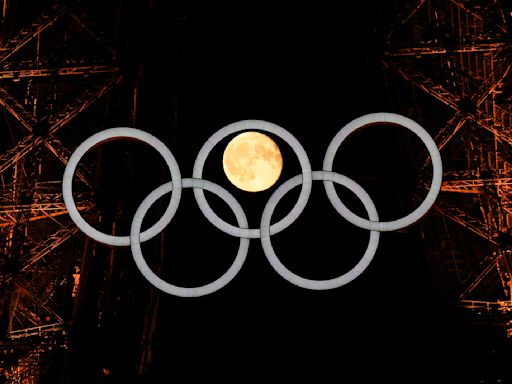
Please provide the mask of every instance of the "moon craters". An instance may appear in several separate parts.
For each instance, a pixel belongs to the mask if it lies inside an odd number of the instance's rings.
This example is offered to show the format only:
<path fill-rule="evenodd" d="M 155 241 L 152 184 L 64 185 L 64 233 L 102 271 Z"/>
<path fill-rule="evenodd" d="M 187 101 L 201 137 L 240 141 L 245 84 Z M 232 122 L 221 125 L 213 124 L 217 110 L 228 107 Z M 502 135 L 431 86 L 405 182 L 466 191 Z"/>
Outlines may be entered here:
<path fill-rule="evenodd" d="M 282 158 L 281 153 L 276 143 L 269 137 L 259 132 L 250 131 L 241 133 L 231 140 L 224 151 L 223 162 L 224 171 L 229 180 L 240 189 L 253 192 L 262 191 L 269 188 L 276 182 L 280 175 L 282 168 Z"/>

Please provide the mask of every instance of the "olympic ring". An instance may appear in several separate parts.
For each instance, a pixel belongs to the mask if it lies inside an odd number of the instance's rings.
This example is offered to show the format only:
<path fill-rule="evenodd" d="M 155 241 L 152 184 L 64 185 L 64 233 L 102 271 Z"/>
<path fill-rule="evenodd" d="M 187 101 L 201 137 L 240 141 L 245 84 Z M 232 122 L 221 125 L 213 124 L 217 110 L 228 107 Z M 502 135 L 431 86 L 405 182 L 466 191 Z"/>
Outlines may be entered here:
<path fill-rule="evenodd" d="M 358 276 L 367 268 L 376 252 L 380 235 L 378 231 L 372 230 L 367 248 L 361 260 L 349 271 L 339 277 L 328 280 L 312 280 L 301 277 L 288 270 L 279 260 L 275 254 L 270 239 L 270 223 L 272 214 L 277 204 L 287 192 L 301 183 L 301 175 L 297 175 L 287 181 L 278 188 L 270 198 L 265 207 L 262 215 L 261 224 L 261 241 L 264 252 L 270 263 L 277 273 L 290 282 L 300 287 L 315 290 L 323 290 L 336 288 L 346 284 L 354 279 Z M 343 185 L 352 191 L 363 203 L 371 220 L 378 220 L 378 215 L 373 202 L 364 189 L 352 180 L 345 176 L 333 172 L 323 171 L 312 171 L 313 180 L 328 180 Z"/>
<path fill-rule="evenodd" d="M 364 229 L 382 231 L 394 231 L 411 225 L 423 217 L 430 209 L 434 203 L 441 188 L 442 176 L 442 163 L 439 151 L 434 141 L 425 129 L 416 122 L 401 115 L 390 113 L 376 113 L 362 116 L 353 120 L 346 125 L 335 135 L 326 152 L 323 165 L 324 171 L 332 171 L 333 160 L 337 150 L 343 141 L 351 134 L 358 130 L 377 123 L 390 123 L 404 127 L 416 134 L 426 146 L 430 154 L 433 166 L 433 173 L 431 187 L 425 199 L 419 207 L 407 216 L 397 220 L 386 222 L 373 222 L 359 217 L 346 208 L 337 195 L 333 185 L 331 181 L 324 181 L 324 185 L 329 199 L 340 215 L 356 226 Z"/>
<path fill-rule="evenodd" d="M 201 296 L 212 293 L 226 285 L 234 278 L 241 268 L 248 252 L 249 244 L 250 239 L 240 236 L 240 244 L 238 253 L 232 265 L 225 274 L 213 282 L 200 287 L 190 288 L 177 287 L 164 281 L 151 271 L 144 259 L 140 245 L 140 230 L 143 219 L 148 210 L 159 198 L 173 189 L 173 184 L 169 182 L 159 187 L 149 194 L 141 204 L 136 212 L 132 221 L 130 236 L 132 254 L 137 266 L 146 279 L 157 288 L 167 293 L 184 297 L 194 297 Z M 206 180 L 186 178 L 182 180 L 182 188 L 196 188 L 205 189 L 216 194 L 224 200 L 230 207 L 233 211 L 240 227 L 244 229 L 248 227 L 247 219 L 242 208 L 235 198 L 227 191 L 218 185 Z"/>
<path fill-rule="evenodd" d="M 91 136 L 76 149 L 67 163 L 63 179 L 63 198 L 71 218 L 86 235 L 102 243 L 115 246 L 130 246 L 135 263 L 145 278 L 152 284 L 164 292 L 178 296 L 195 297 L 213 293 L 228 284 L 240 270 L 247 256 L 250 239 L 260 238 L 263 250 L 269 262 L 279 275 L 295 285 L 308 289 L 321 290 L 337 288 L 355 279 L 368 267 L 376 252 L 381 232 L 400 229 L 419 221 L 433 205 L 440 190 L 442 178 L 442 165 L 440 153 L 432 138 L 419 124 L 403 116 L 390 113 L 374 113 L 357 118 L 346 125 L 335 135 L 327 150 L 321 171 L 312 171 L 308 157 L 302 146 L 292 134 L 275 124 L 258 120 L 244 120 L 229 125 L 219 130 L 208 139 L 199 152 L 193 167 L 193 178 L 182 179 L 178 165 L 169 149 L 156 137 L 137 129 L 124 127 L 108 129 Z M 351 133 L 375 123 L 389 123 L 405 127 L 417 135 L 426 146 L 432 159 L 433 171 L 431 187 L 425 199 L 415 211 L 400 219 L 381 223 L 373 202 L 368 194 L 355 181 L 332 171 L 334 157 L 341 144 Z M 163 157 L 171 173 L 171 181 L 157 188 L 146 197 L 137 210 L 132 222 L 130 236 L 111 236 L 96 230 L 83 219 L 76 208 L 72 194 L 72 180 L 77 164 L 87 151 L 103 142 L 118 138 L 126 138 L 140 140 L 154 147 Z M 236 258 L 228 270 L 217 280 L 199 287 L 187 288 L 175 286 L 165 281 L 152 272 L 143 257 L 140 243 L 153 237 L 165 228 L 172 219 L 179 205 L 182 188 L 193 188 L 198 206 L 208 220 L 220 230 L 240 239 L 240 244 Z M 228 135 L 247 129 L 257 129 L 272 133 L 280 137 L 290 145 L 297 156 L 301 167 L 301 173 L 285 182 L 272 194 L 263 211 L 259 229 L 249 229 L 246 216 L 240 205 L 228 191 L 216 184 L 201 178 L 204 164 L 213 147 Z M 310 196 L 313 180 L 322 180 L 330 202 L 340 215 L 358 227 L 370 230 L 370 239 L 366 250 L 359 262 L 350 270 L 338 277 L 327 280 L 312 280 L 301 277 L 288 270 L 278 259 L 272 247 L 270 236 L 284 230 L 297 219 L 305 207 Z M 361 200 L 368 214 L 367 220 L 352 213 L 340 200 L 335 191 L 333 182 L 340 184 L 351 190 Z M 225 222 L 212 210 L 205 198 L 203 188 L 218 195 L 232 208 L 238 223 L 238 227 Z M 302 183 L 300 195 L 292 210 L 277 223 L 271 225 L 271 218 L 275 208 L 284 194 Z M 171 198 L 164 214 L 152 227 L 141 233 L 141 226 L 144 216 L 157 199 L 172 191 Z"/>
<path fill-rule="evenodd" d="M 193 170 L 193 178 L 202 179 L 202 172 L 206 158 L 216 144 L 228 135 L 244 130 L 251 129 L 258 129 L 272 133 L 282 138 L 290 145 L 297 156 L 302 169 L 302 175 L 303 179 L 302 188 L 298 201 L 289 213 L 277 223 L 271 226 L 270 231 L 272 235 L 277 233 L 285 229 L 296 220 L 306 206 L 311 191 L 312 185 L 311 166 L 307 155 L 302 146 L 294 136 L 284 129 L 274 124 L 265 121 L 255 120 L 244 120 L 229 125 L 221 129 L 211 136 L 203 146 L 200 151 L 196 159 Z M 201 189 L 194 189 L 195 197 L 200 209 L 210 222 L 220 224 L 224 231 L 228 232 L 232 231 L 237 232 L 238 230 L 218 217 L 209 206 Z M 248 229 L 242 232 L 244 237 L 251 238 L 260 238 L 260 229 Z"/>
<path fill-rule="evenodd" d="M 152 135 L 148 133 L 137 129 L 125 127 L 118 127 L 105 130 L 95 134 L 90 137 L 77 147 L 70 158 L 66 166 L 63 178 L 63 198 L 69 214 L 74 223 L 87 235 L 97 241 L 108 245 L 117 246 L 130 246 L 130 238 L 127 236 L 116 236 L 108 235 L 97 230 L 88 224 L 82 217 L 76 207 L 72 193 L 72 180 L 77 165 L 85 153 L 95 146 L 112 139 L 123 138 L 129 138 L 138 140 L 147 143 L 156 149 L 163 157 L 170 171 L 174 190 L 167 208 L 162 218 L 149 229 L 141 234 L 141 241 L 147 241 L 162 231 L 168 225 L 175 213 L 178 207 L 181 195 L 181 176 L 178 164 L 170 151 L 162 142 Z"/>

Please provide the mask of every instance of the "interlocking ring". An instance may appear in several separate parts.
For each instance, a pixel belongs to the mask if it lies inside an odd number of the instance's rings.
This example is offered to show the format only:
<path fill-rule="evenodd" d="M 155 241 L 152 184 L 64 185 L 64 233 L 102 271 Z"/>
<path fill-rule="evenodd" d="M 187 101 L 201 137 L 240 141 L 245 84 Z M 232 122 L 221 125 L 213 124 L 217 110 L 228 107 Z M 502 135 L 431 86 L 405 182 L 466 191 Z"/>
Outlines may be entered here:
<path fill-rule="evenodd" d="M 337 288 L 353 280 L 358 276 L 366 269 L 376 252 L 378 245 L 380 232 L 372 230 L 367 248 L 363 256 L 357 264 L 349 271 L 339 277 L 328 280 L 317 280 L 307 279 L 297 275 L 290 271 L 280 262 L 275 253 L 271 244 L 270 235 L 270 223 L 272 214 L 276 206 L 281 199 L 287 192 L 301 183 L 301 174 L 290 179 L 280 186 L 270 198 L 263 211 L 261 222 L 261 242 L 266 256 L 272 266 L 283 278 L 296 285 L 305 288 L 315 290 L 323 290 Z M 368 213 L 370 219 L 374 221 L 378 221 L 378 215 L 373 202 L 364 189 L 355 182 L 347 177 L 334 172 L 322 171 L 313 171 L 312 176 L 313 180 L 326 180 L 340 184 L 348 188 L 360 199 Z"/>
<path fill-rule="evenodd" d="M 169 223 L 177 210 L 180 201 L 181 193 L 181 176 L 178 164 L 169 149 L 158 139 L 154 136 L 148 133 L 137 129 L 125 127 L 118 127 L 105 130 L 95 134 L 90 137 L 77 147 L 68 161 L 65 170 L 63 178 L 63 198 L 69 214 L 74 223 L 87 235 L 97 241 L 108 245 L 117 246 L 130 246 L 130 236 L 114 236 L 103 233 L 90 226 L 82 217 L 76 207 L 72 193 L 72 182 L 74 173 L 77 165 L 86 152 L 99 144 L 113 139 L 124 138 L 128 138 L 138 140 L 147 143 L 156 149 L 163 157 L 170 171 L 174 190 L 167 208 L 162 217 L 149 229 L 141 233 L 141 241 L 146 241 L 160 233 Z"/>
<path fill-rule="evenodd" d="M 194 164 L 193 173 L 193 177 L 201 180 L 203 167 L 208 155 L 218 142 L 229 135 L 243 130 L 256 129 L 272 133 L 280 137 L 290 145 L 297 156 L 302 169 L 302 175 L 303 179 L 301 192 L 297 202 L 290 212 L 282 219 L 277 223 L 272 225 L 270 229 L 270 234 L 276 234 L 289 226 L 299 217 L 306 205 L 310 195 L 312 186 L 312 179 L 310 162 L 306 153 L 302 146 L 294 136 L 284 129 L 274 124 L 265 121 L 257 120 L 245 120 L 233 123 L 221 129 L 211 136 L 203 146 L 200 151 Z M 217 223 L 219 229 L 236 236 L 241 236 L 249 238 L 260 238 L 260 229 L 248 229 L 240 231 L 240 229 L 232 226 L 217 216 L 210 207 L 201 189 L 194 189 L 195 197 L 200 209 L 210 222 Z"/>
<path fill-rule="evenodd" d="M 164 144 L 152 135 L 134 128 L 112 128 L 93 135 L 79 146 L 72 155 L 65 169 L 63 181 L 63 197 L 71 218 L 86 235 L 102 243 L 115 246 L 130 246 L 135 263 L 145 278 L 158 289 L 177 296 L 194 297 L 206 295 L 216 291 L 230 282 L 240 270 L 247 255 L 250 239 L 260 238 L 264 254 L 278 274 L 293 284 L 308 289 L 321 290 L 337 288 L 357 278 L 369 265 L 377 250 L 380 232 L 400 229 L 419 221 L 433 205 L 440 190 L 442 178 L 442 165 L 440 153 L 432 138 L 419 124 L 403 116 L 390 113 L 374 113 L 357 118 L 346 125 L 335 135 L 326 152 L 322 171 L 312 171 L 308 157 L 302 146 L 292 134 L 277 125 L 259 120 L 244 120 L 226 126 L 210 137 L 200 150 L 194 164 L 193 177 L 182 179 L 178 165 L 172 154 Z M 380 222 L 373 202 L 368 194 L 355 181 L 332 171 L 334 157 L 341 143 L 352 133 L 367 126 L 378 123 L 389 123 L 405 127 L 417 135 L 427 147 L 433 163 L 433 175 L 430 190 L 421 205 L 409 215 L 394 221 Z M 96 230 L 83 219 L 76 208 L 72 194 L 72 180 L 77 164 L 87 151 L 105 141 L 119 138 L 130 138 L 145 142 L 154 147 L 164 158 L 171 173 L 171 181 L 157 188 L 146 197 L 137 210 L 132 221 L 130 236 L 111 236 Z M 310 195 L 313 180 L 322 180 L 329 200 L 339 214 L 357 227 L 371 230 L 367 248 L 360 260 L 352 269 L 336 278 L 325 280 L 312 280 L 301 277 L 288 270 L 278 259 L 273 249 L 270 236 L 284 230 L 299 217 L 306 205 Z M 150 269 L 143 256 L 140 244 L 162 231 L 172 219 L 179 204 L 182 188 L 192 188 L 199 207 L 207 219 L 220 230 L 240 239 L 240 245 L 234 262 L 223 275 L 211 283 L 198 287 L 179 287 L 163 280 Z M 233 133 L 249 129 L 263 130 L 279 136 L 290 145 L 297 156 L 301 167 L 301 173 L 285 182 L 272 194 L 263 211 L 259 229 L 250 229 L 243 209 L 233 196 L 221 186 L 201 178 L 204 164 L 211 150 L 224 138 Z M 225 222 L 211 209 L 203 193 L 203 189 L 218 195 L 232 208 L 238 223 L 238 227 Z M 362 202 L 368 214 L 367 220 L 352 213 L 340 200 L 336 193 L 333 183 L 341 184 L 352 191 Z M 163 216 L 149 229 L 141 233 L 141 223 L 148 210 L 160 197 L 172 191 L 170 201 Z M 298 200 L 290 212 L 277 223 L 271 225 L 273 211 L 284 195 L 300 184 L 302 185 Z"/>
<path fill-rule="evenodd" d="M 340 215 L 356 226 L 364 229 L 382 231 L 392 231 L 404 228 L 413 224 L 423 217 L 430 209 L 434 203 L 440 190 L 442 181 L 442 163 L 439 151 L 433 139 L 424 128 L 414 121 L 401 115 L 389 113 L 374 113 L 357 118 L 350 122 L 337 133 L 327 149 L 322 168 L 326 171 L 331 171 L 335 155 L 342 142 L 351 134 L 362 128 L 379 123 L 389 123 L 407 128 L 419 137 L 425 145 L 431 157 L 433 168 L 433 173 L 431 187 L 427 195 L 422 203 L 418 208 L 408 215 L 400 219 L 386 222 L 373 222 L 363 218 L 359 217 L 346 208 L 337 195 L 333 185 L 331 181 L 325 180 L 324 185 L 329 199 Z"/>
<path fill-rule="evenodd" d="M 142 222 L 148 210 L 159 198 L 173 189 L 173 183 L 169 182 L 159 187 L 149 194 L 143 201 L 136 212 L 132 221 L 130 236 L 132 254 L 137 266 L 146 279 L 156 287 L 165 292 L 171 294 L 178 296 L 187 297 L 202 296 L 213 292 L 221 288 L 234 278 L 241 268 L 248 252 L 249 244 L 250 239 L 240 236 L 240 246 L 236 257 L 233 263 L 226 273 L 212 283 L 199 287 L 189 288 L 179 287 L 166 282 L 156 275 L 149 267 L 144 259 L 140 245 L 141 240 L 140 231 Z M 233 211 L 241 229 L 244 229 L 248 227 L 247 219 L 242 208 L 235 198 L 227 191 L 218 185 L 207 180 L 186 178 L 182 180 L 182 188 L 196 188 L 205 189 L 214 193 L 225 201 Z"/>

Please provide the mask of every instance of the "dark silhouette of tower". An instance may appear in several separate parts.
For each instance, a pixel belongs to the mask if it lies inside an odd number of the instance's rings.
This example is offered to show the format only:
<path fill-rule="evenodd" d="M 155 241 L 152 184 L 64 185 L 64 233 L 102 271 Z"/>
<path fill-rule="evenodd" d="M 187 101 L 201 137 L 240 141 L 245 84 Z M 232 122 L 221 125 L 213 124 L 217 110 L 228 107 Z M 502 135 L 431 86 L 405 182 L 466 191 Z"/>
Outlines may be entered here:
<path fill-rule="evenodd" d="M 36 383 L 55 357 L 64 352 L 68 346 L 68 331 L 73 319 L 74 306 L 79 296 L 84 257 L 88 247 L 67 215 L 61 192 L 61 175 L 73 147 L 87 135 L 101 128 L 106 111 L 113 111 L 111 94 L 120 86 L 122 78 L 112 40 L 113 35 L 102 34 L 103 30 L 89 20 L 84 9 L 75 4 L 43 2 L 30 6 L 17 1 L 2 1 L 1 8 L 0 41 L 0 103 L 1 107 L 0 200 L 0 371 L 8 383 Z M 97 223 L 97 216 L 92 200 L 95 166 L 90 158 L 80 166 L 75 184 L 78 209 L 90 220 Z"/>
<path fill-rule="evenodd" d="M 468 1 L 456 0 L 440 1 L 423 0 L 402 2 L 394 7 L 382 3 L 386 28 L 383 41 L 385 54 L 383 60 L 390 97 L 396 109 L 420 121 L 432 134 L 441 151 L 444 163 L 444 179 L 440 196 L 435 206 L 438 213 L 422 224 L 422 232 L 433 279 L 439 293 L 452 301 L 474 311 L 476 319 L 484 322 L 489 314 L 495 323 L 507 327 L 510 320 L 511 291 L 512 201 L 510 197 L 512 168 L 511 159 L 512 132 L 511 78 L 512 60 L 510 42 L 511 13 L 507 2 L 495 1 Z M 425 156 L 419 168 L 423 173 L 423 185 L 428 188 L 430 171 L 429 161 Z M 409 143 L 403 147 L 409 149 L 416 143 Z"/>

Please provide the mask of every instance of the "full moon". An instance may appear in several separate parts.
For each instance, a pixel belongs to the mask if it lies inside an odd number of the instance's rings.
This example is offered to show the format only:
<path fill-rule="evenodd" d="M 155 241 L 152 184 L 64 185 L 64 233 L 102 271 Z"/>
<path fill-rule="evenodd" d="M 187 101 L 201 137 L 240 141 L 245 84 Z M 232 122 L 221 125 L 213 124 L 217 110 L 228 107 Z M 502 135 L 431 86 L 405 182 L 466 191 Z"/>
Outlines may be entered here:
<path fill-rule="evenodd" d="M 261 133 L 253 131 L 248 131 L 240 134 L 233 138 L 227 145 L 223 155 L 223 169 L 228 179 L 237 187 L 245 191 L 253 192 L 257 192 L 265 190 L 269 188 L 276 182 L 280 175 L 282 168 L 282 157 L 278 145 L 269 137 Z"/>

